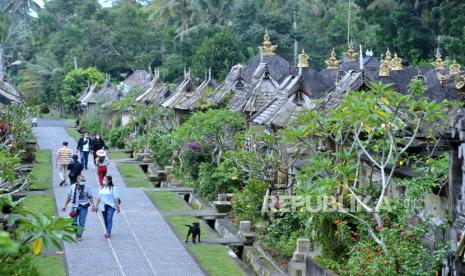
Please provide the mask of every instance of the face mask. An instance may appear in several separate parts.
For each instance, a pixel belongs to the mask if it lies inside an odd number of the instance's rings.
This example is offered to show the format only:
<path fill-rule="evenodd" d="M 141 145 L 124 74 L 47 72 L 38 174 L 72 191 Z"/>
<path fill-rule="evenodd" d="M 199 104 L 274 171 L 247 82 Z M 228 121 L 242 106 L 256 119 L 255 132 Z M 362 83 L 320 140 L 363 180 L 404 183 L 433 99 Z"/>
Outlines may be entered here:
<path fill-rule="evenodd" d="M 80 183 L 80 185 L 85 185 L 86 183 L 86 181 L 85 180 L 81 180 Z"/>

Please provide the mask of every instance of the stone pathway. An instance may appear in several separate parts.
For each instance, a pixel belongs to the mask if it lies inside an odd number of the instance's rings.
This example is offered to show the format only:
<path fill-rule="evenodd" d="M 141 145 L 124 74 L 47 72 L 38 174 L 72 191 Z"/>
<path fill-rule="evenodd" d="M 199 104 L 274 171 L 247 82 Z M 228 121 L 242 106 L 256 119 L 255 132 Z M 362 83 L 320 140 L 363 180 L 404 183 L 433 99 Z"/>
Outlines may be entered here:
<path fill-rule="evenodd" d="M 101 214 L 97 215 L 89 211 L 87 218 L 84 240 L 75 244 L 65 244 L 66 259 L 70 276 L 81 275 L 181 275 L 204 275 L 204 273 L 164 220 L 158 209 L 154 206 L 141 188 L 127 188 L 114 163 L 109 166 L 109 175 L 113 175 L 113 181 L 118 188 L 122 202 L 122 210 L 120 214 L 115 213 L 112 238 L 108 240 L 103 237 L 105 231 Z M 55 166 L 56 152 L 61 145 L 63 141 L 68 141 L 72 150 L 76 149 L 76 143 L 68 134 L 60 121 L 46 120 L 48 121 L 39 121 L 39 127 L 34 128 L 40 149 L 52 149 L 53 171 L 53 186 L 57 207 L 60 212 L 70 186 L 60 187 L 58 172 Z M 95 196 L 98 191 L 97 176 L 93 163 L 84 174 Z M 68 212 L 59 214 L 65 217 Z"/>

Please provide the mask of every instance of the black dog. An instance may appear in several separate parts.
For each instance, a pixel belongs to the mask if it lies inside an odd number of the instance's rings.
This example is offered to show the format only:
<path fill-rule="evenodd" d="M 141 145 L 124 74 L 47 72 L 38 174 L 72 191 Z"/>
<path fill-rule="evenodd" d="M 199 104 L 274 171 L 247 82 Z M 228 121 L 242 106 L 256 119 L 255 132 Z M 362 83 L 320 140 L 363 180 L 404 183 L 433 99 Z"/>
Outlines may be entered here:
<path fill-rule="evenodd" d="M 196 236 L 200 244 L 201 229 L 200 231 L 200 223 L 198 222 L 193 222 L 192 225 L 184 225 L 188 227 L 190 227 L 189 228 L 185 242 L 187 243 L 188 241 L 189 236 L 192 234 L 192 240 L 195 245 L 196 241 Z"/>

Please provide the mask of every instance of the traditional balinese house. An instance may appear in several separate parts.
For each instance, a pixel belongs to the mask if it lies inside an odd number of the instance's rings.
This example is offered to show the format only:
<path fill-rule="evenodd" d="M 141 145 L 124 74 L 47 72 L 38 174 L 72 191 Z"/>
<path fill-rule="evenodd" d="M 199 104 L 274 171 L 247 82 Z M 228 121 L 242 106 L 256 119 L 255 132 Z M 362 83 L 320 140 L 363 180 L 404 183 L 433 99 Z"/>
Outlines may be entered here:
<path fill-rule="evenodd" d="M 155 69 L 154 77 L 147 88 L 143 93 L 136 97 L 136 102 L 146 104 L 144 105 L 158 104 L 162 102 L 170 96 L 171 92 L 168 86 L 163 83 L 160 78 L 159 70 Z"/>
<path fill-rule="evenodd" d="M 95 86 L 91 86 L 86 90 L 84 95 L 80 99 L 81 105 L 87 113 L 100 112 L 103 107 L 108 105 L 113 102 L 119 100 L 122 96 L 121 92 L 112 85 L 109 79 L 106 79 L 101 89 L 97 90 Z"/>
<path fill-rule="evenodd" d="M 235 96 L 239 98 L 245 97 L 247 92 L 250 88 L 244 78 L 243 73 L 243 67 L 240 63 L 232 67 L 225 80 L 220 86 L 216 88 L 215 92 L 207 96 L 206 101 L 208 101 L 212 107 L 216 107 L 218 108 L 225 107 L 231 100 Z"/>
<path fill-rule="evenodd" d="M 249 118 L 269 104 L 273 100 L 280 95 L 280 83 L 288 77 L 290 70 L 290 65 L 287 60 L 275 54 L 276 45 L 272 45 L 267 31 L 264 36 L 264 40 L 263 45 L 259 47 L 261 52 L 260 56 L 253 59 L 245 68 L 241 67 L 231 70 L 229 83 L 225 84 L 226 91 L 231 91 L 236 93 L 230 93 L 231 97 L 227 107 L 238 112 L 244 112 L 247 118 Z M 232 89 L 234 82 L 234 89 Z"/>
<path fill-rule="evenodd" d="M 189 72 L 184 74 L 184 79 L 180 85 L 179 85 L 174 93 L 164 101 L 160 104 L 164 107 L 174 109 L 175 106 L 186 98 L 192 96 L 196 89 L 196 85 L 190 75 L 190 69 Z M 189 111 L 185 110 L 177 109 L 175 113 L 176 127 L 182 124 L 189 112 Z"/>
<path fill-rule="evenodd" d="M 295 118 L 303 111 L 307 111 L 314 107 L 314 103 L 312 99 L 312 91 L 303 76 L 304 69 L 311 80 L 315 80 L 314 84 L 321 86 L 321 82 L 313 78 L 318 78 L 318 72 L 315 70 L 309 70 L 308 56 L 303 52 L 299 56 L 299 62 L 298 66 L 299 70 L 298 75 L 291 75 L 282 82 L 279 88 L 283 93 L 278 94 L 276 98 L 271 101 L 267 106 L 257 113 L 250 120 L 255 123 L 265 125 L 272 128 L 272 129 L 281 128 L 288 124 L 288 122 Z M 318 90 L 320 91 L 323 89 L 318 86 Z"/>
<path fill-rule="evenodd" d="M 216 82 L 211 76 L 211 71 L 209 68 L 208 73 L 208 78 L 206 73 L 204 81 L 197 87 L 193 93 L 188 93 L 184 94 L 181 98 L 179 98 L 176 104 L 173 108 L 176 112 L 181 114 L 189 113 L 193 111 L 198 108 L 203 108 L 209 105 L 206 100 L 209 94 L 213 94 L 216 87 Z"/>
<path fill-rule="evenodd" d="M 124 95 L 126 94 L 133 89 L 139 89 L 142 91 L 146 89 L 150 84 L 152 80 L 152 74 L 144 70 L 137 70 L 133 73 L 122 82 L 123 86 L 121 90 Z"/>

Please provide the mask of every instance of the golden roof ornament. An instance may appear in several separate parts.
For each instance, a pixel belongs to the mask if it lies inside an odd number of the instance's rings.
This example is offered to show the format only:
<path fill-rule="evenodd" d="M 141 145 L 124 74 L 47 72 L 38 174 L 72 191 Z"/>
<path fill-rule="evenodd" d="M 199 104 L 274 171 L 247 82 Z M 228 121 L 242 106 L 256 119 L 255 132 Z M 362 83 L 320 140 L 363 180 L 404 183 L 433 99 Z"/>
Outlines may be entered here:
<path fill-rule="evenodd" d="M 389 48 L 388 47 L 385 55 L 385 60 L 388 66 L 390 67 L 391 65 L 392 55 Z"/>
<path fill-rule="evenodd" d="M 347 60 L 350 61 L 356 61 L 357 56 L 358 54 L 354 51 L 352 42 L 350 42 L 348 46 L 348 48 L 347 52 L 344 53 L 346 57 Z"/>
<path fill-rule="evenodd" d="M 455 83 L 456 89 L 461 90 L 465 87 L 465 75 L 460 75 L 456 78 Z"/>
<path fill-rule="evenodd" d="M 326 66 L 327 64 L 327 69 L 338 69 L 338 66 L 340 62 L 337 58 L 336 55 L 335 49 L 333 48 L 331 52 L 330 57 L 326 60 L 325 61 Z"/>
<path fill-rule="evenodd" d="M 387 61 L 386 60 L 382 60 L 380 66 L 379 72 L 379 76 L 384 77 L 388 77 L 390 74 L 390 67 Z"/>
<path fill-rule="evenodd" d="M 456 63 L 455 59 L 453 62 L 454 63 L 449 66 L 449 74 L 453 76 L 461 75 L 460 74 L 460 64 Z"/>
<path fill-rule="evenodd" d="M 435 55 L 436 58 L 434 62 L 432 62 L 432 64 L 436 70 L 441 70 L 445 69 L 446 62 L 443 61 L 442 58 L 441 54 L 438 48 Z"/>
<path fill-rule="evenodd" d="M 269 34 L 268 33 L 266 29 L 264 36 L 264 40 L 262 46 L 258 47 L 261 49 L 261 54 L 264 55 L 273 55 L 274 53 L 274 52 L 278 46 L 279 45 L 272 45 Z"/>
<path fill-rule="evenodd" d="M 390 65 L 391 70 L 395 71 L 399 71 L 403 70 L 402 62 L 402 58 L 399 58 L 397 55 L 397 53 L 395 53 L 394 56 L 391 61 L 391 67 Z"/>
<path fill-rule="evenodd" d="M 298 55 L 298 67 L 301 68 L 305 68 L 309 67 L 309 61 L 308 63 L 309 57 L 308 55 L 307 55 L 303 49 L 302 50 L 301 54 Z"/>

